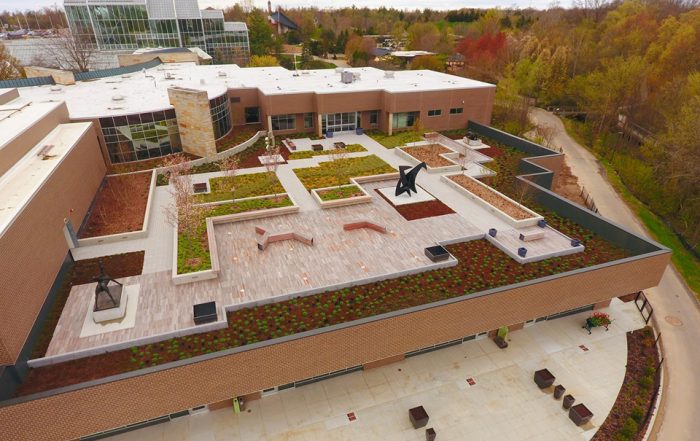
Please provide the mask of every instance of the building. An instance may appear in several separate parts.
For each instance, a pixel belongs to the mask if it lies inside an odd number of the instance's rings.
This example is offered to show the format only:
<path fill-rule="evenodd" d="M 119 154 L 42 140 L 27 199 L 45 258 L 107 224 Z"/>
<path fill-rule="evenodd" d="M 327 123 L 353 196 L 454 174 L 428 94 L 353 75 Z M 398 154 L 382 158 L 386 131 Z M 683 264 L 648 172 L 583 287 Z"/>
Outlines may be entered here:
<path fill-rule="evenodd" d="M 249 58 L 249 44 L 247 26 L 242 22 L 224 22 L 223 11 L 208 8 L 200 11 L 196 0 L 129 0 L 110 2 L 87 0 L 64 0 L 64 7 L 71 32 L 77 37 L 86 39 L 94 43 L 100 51 L 132 51 L 138 49 L 147 48 L 199 47 L 213 57 L 217 63 L 233 63 L 245 65 Z"/>
<path fill-rule="evenodd" d="M 170 63 L 135 72 L 116 78 L 109 77 L 67 85 L 28 87 L 19 89 L 21 96 L 31 100 L 59 99 L 66 101 L 71 121 L 92 121 L 101 132 L 100 141 L 108 164 L 143 160 L 181 151 L 204 157 L 216 154 L 216 140 L 225 136 L 236 126 L 258 124 L 279 135 L 312 131 L 319 136 L 328 132 L 353 131 L 358 128 L 368 130 L 375 129 L 389 133 L 410 128 L 419 120 L 426 130 L 442 130 L 464 128 L 469 120 L 489 124 L 495 88 L 490 84 L 427 70 L 386 72 L 373 68 L 318 70 L 295 72 L 279 67 L 243 68 L 233 65 L 204 66 L 191 63 Z M 192 137 L 189 109 L 196 103 L 199 109 L 210 109 L 211 117 L 200 130 L 203 137 Z M 181 128 L 186 126 L 190 128 L 185 135 Z"/>
<path fill-rule="evenodd" d="M 271 1 L 268 1 L 268 21 L 275 31 L 277 35 L 285 34 L 290 31 L 299 31 L 299 26 L 292 20 L 283 13 L 279 5 L 274 13 L 272 9 Z"/>
<path fill-rule="evenodd" d="M 100 439 L 122 431 L 166 421 L 205 409 L 232 408 L 239 396 L 249 400 L 351 372 L 370 369 L 443 347 L 483 338 L 504 326 L 514 330 L 574 313 L 605 308 L 612 299 L 657 285 L 670 259 L 669 250 L 549 191 L 564 155 L 489 127 L 494 95 L 493 85 L 428 71 L 396 72 L 393 77 L 373 68 L 293 73 L 280 68 L 245 68 L 187 63 L 163 64 L 153 59 L 147 66 L 135 65 L 92 75 L 91 82 L 61 71 L 12 83 L 18 86 L 42 81 L 44 85 L 0 89 L 0 253 L 0 289 L 0 438 L 11 440 Z M 279 178 L 286 193 L 310 202 L 302 208 L 289 197 L 291 205 L 208 218 L 208 250 L 218 267 L 182 275 L 178 273 L 179 231 L 165 221 L 162 211 L 170 190 L 156 185 L 158 170 L 150 170 L 143 229 L 83 239 L 75 238 L 93 214 L 111 164 L 157 157 L 180 150 L 202 157 L 197 165 L 241 151 L 263 140 L 261 131 L 227 152 L 216 153 L 216 141 L 246 124 L 284 136 L 305 131 L 294 138 L 303 158 L 289 160 Z M 393 192 L 400 166 L 410 164 L 403 150 L 386 148 L 356 129 L 404 130 L 420 118 L 427 130 L 464 130 L 520 151 L 524 155 L 517 168 L 533 202 L 582 231 L 580 241 L 531 216 L 528 234 L 547 232 L 543 242 L 524 240 L 500 211 L 448 186 L 439 170 L 419 175 L 418 185 L 454 212 L 410 221 L 378 194 L 380 182 Z M 228 313 L 256 307 L 253 322 L 274 322 L 292 307 L 277 308 L 279 303 L 362 287 L 383 290 L 381 282 L 406 284 L 410 298 L 429 290 L 411 276 L 454 268 L 473 253 L 435 262 L 426 252 L 437 243 L 446 246 L 490 242 L 486 256 L 502 259 L 488 271 L 516 267 L 535 254 L 557 266 L 561 257 L 572 263 L 602 255 L 593 265 L 534 272 L 532 277 L 486 286 L 480 267 L 464 264 L 464 274 L 474 276 L 474 288 L 454 282 L 454 295 L 358 317 L 352 314 L 333 324 L 321 320 L 318 326 L 247 340 L 233 347 L 208 337 L 233 328 L 232 335 L 242 335 L 248 323 L 229 324 Z M 347 207 L 325 207 L 313 200 L 291 168 L 322 168 L 316 147 L 329 150 L 338 142 L 364 142 L 367 152 L 355 151 L 353 159 L 380 154 L 392 171 L 380 176 L 365 173 L 356 184 L 371 197 Z M 145 252 L 140 270 L 118 279 L 141 290 L 126 321 L 98 327 L 89 319 L 95 285 L 89 272 L 74 284 L 66 274 L 82 260 L 113 257 L 126 251 Z M 268 229 L 293 226 L 316 235 L 309 244 L 259 246 L 261 224 Z M 467 142 L 447 140 L 433 132 L 420 146 L 445 145 L 441 160 L 473 154 Z M 121 352 L 129 369 L 105 374 L 110 362 L 93 371 L 86 363 Z M 193 306 L 216 297 L 215 321 L 201 325 L 192 315 Z M 18 388 L 32 386 L 41 367 L 53 369 L 50 381 L 35 391 L 14 396 Z M 165 363 L 135 360 L 150 346 L 168 347 L 159 355 L 175 357 Z M 376 305 L 355 297 L 323 305 L 323 311 Z M 188 355 L 188 343 L 207 334 L 207 345 L 225 345 Z M 41 356 L 31 354 L 46 325 L 51 345 Z M 222 177 L 222 172 L 204 170 L 195 176 L 212 193 L 210 177 Z M 276 239 L 287 240 L 297 234 L 281 229 Z M 452 170 L 467 174 L 452 160 Z M 599 240 L 597 251 L 585 242 Z M 268 305 L 276 313 L 262 315 Z"/>

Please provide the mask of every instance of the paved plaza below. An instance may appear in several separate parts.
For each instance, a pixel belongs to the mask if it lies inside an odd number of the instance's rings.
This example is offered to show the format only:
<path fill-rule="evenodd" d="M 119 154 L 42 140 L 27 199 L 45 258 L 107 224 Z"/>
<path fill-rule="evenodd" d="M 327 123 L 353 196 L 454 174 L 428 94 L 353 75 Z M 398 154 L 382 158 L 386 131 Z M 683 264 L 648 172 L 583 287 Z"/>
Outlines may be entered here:
<path fill-rule="evenodd" d="M 633 302 L 625 303 L 613 298 L 610 308 L 604 309 L 614 320 L 608 332 L 598 327 L 590 336 L 581 326 L 590 311 L 540 323 L 509 334 L 509 347 L 502 351 L 489 339 L 476 340 L 408 358 L 400 362 L 365 371 L 361 371 L 287 390 L 247 403 L 244 413 L 236 414 L 229 408 L 179 418 L 168 422 L 109 438 L 113 441 L 187 440 L 198 441 L 238 440 L 247 441 L 323 441 L 344 440 L 425 441 L 425 429 L 413 429 L 408 417 L 408 408 L 423 405 L 430 417 L 427 427 L 433 427 L 440 441 L 535 441 L 589 440 L 604 421 L 616 398 L 624 378 L 627 352 L 625 333 L 643 327 L 644 323 Z M 555 384 L 563 384 L 579 403 L 584 403 L 595 415 L 588 425 L 576 427 L 551 393 L 541 391 L 533 381 L 533 371 L 547 367 L 556 377 Z M 357 419 L 351 422 L 346 415 L 352 411 Z M 468 377 L 475 381 L 473 387 L 467 383 Z"/>

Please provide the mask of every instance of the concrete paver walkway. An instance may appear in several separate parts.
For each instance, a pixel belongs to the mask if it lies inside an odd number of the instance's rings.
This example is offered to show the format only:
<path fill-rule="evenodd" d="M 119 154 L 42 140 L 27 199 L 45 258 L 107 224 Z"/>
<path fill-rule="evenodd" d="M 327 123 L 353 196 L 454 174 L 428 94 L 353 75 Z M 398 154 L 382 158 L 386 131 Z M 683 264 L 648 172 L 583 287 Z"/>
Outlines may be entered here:
<path fill-rule="evenodd" d="M 589 312 L 541 323 L 510 334 L 510 346 L 502 351 L 489 339 L 472 340 L 462 344 L 416 356 L 379 368 L 361 371 L 287 390 L 248 403 L 246 412 L 236 414 L 229 408 L 186 417 L 111 438 L 112 441 L 151 440 L 333 441 L 338 440 L 416 441 L 425 439 L 425 429 L 413 430 L 407 415 L 408 408 L 423 405 L 430 417 L 428 427 L 433 427 L 441 441 L 563 441 L 589 440 L 602 423 L 614 402 L 624 379 L 626 356 L 626 332 L 644 326 L 643 320 L 632 304 L 614 300 L 608 312 L 616 319 L 609 331 L 595 330 L 591 336 L 580 326 Z M 540 391 L 533 381 L 533 371 L 547 367 L 576 399 L 594 412 L 591 426 L 576 427 L 561 406 L 561 400 L 554 400 L 551 393 Z M 358 419 L 351 423 L 346 415 L 352 411 Z M 475 381 L 472 387 L 467 382 L 467 377 Z M 579 348 L 583 343 L 589 351 Z"/>
<path fill-rule="evenodd" d="M 700 339 L 700 308 L 693 292 L 689 290 L 675 269 L 669 265 L 658 287 L 645 291 L 653 305 L 665 352 L 665 364 L 668 374 L 668 381 L 665 392 L 666 396 L 665 408 L 662 409 L 661 424 L 657 440 L 672 441 L 696 440 L 700 431 L 700 423 L 695 405 L 700 401 L 700 381 L 697 370 L 700 365 L 700 349 L 697 343 Z M 602 215 L 646 237 L 651 237 L 634 214 L 607 181 L 605 173 L 594 156 L 569 136 L 558 117 L 541 109 L 532 109 L 530 117 L 535 124 L 552 127 L 554 131 L 553 144 L 562 147 L 573 173 L 591 194 Z M 669 317 L 679 318 L 682 323 L 681 327 L 670 324 Z"/>

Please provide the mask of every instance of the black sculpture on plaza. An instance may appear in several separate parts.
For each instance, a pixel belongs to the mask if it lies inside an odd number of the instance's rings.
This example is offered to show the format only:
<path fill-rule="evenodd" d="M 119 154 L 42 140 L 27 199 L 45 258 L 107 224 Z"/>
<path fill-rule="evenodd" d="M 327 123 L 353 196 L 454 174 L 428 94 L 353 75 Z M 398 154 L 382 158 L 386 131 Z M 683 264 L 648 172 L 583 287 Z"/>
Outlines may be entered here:
<path fill-rule="evenodd" d="M 108 275 L 106 274 L 101 260 L 98 263 L 100 270 L 100 274 L 92 281 L 97 283 L 95 290 L 95 310 L 101 310 L 110 308 L 110 306 L 106 305 L 107 300 L 107 296 L 111 302 L 112 307 L 118 307 L 121 299 L 121 292 L 122 284 L 119 282 L 113 279 Z M 109 282 L 114 282 L 118 286 L 109 286 Z"/>
<path fill-rule="evenodd" d="M 407 192 L 410 198 L 412 191 L 417 194 L 416 185 L 416 179 L 418 172 L 422 169 L 427 169 L 427 166 L 425 162 L 422 162 L 414 168 L 407 172 L 405 171 L 411 168 L 410 166 L 399 166 L 399 170 L 400 174 L 399 180 L 396 185 L 395 196 L 399 196 L 405 192 Z"/>

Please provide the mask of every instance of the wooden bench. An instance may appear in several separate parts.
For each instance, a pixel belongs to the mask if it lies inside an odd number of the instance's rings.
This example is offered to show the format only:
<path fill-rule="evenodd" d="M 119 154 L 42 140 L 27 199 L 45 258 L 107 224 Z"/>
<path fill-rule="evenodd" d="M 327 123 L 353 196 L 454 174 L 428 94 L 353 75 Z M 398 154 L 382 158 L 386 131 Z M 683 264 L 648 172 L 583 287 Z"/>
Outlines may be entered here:
<path fill-rule="evenodd" d="M 345 223 L 342 228 L 346 231 L 350 231 L 352 230 L 365 228 L 367 229 L 371 229 L 380 233 L 384 234 L 388 233 L 385 227 L 379 225 L 369 221 L 365 220 L 354 221 L 356 222 Z"/>
<path fill-rule="evenodd" d="M 193 190 L 195 194 L 200 193 L 206 193 L 208 190 L 207 184 L 205 183 L 196 183 L 194 184 L 193 185 Z"/>
<path fill-rule="evenodd" d="M 259 250 L 263 252 L 269 244 L 274 242 L 290 240 L 295 240 L 310 246 L 313 246 L 313 238 L 293 231 L 287 231 L 272 233 L 268 232 L 264 229 L 256 226 L 255 230 L 258 235 L 257 244 Z"/>
<path fill-rule="evenodd" d="M 520 233 L 519 237 L 521 241 L 525 241 L 525 242 L 543 239 L 544 237 L 544 230 L 535 230 L 531 231 Z"/>

